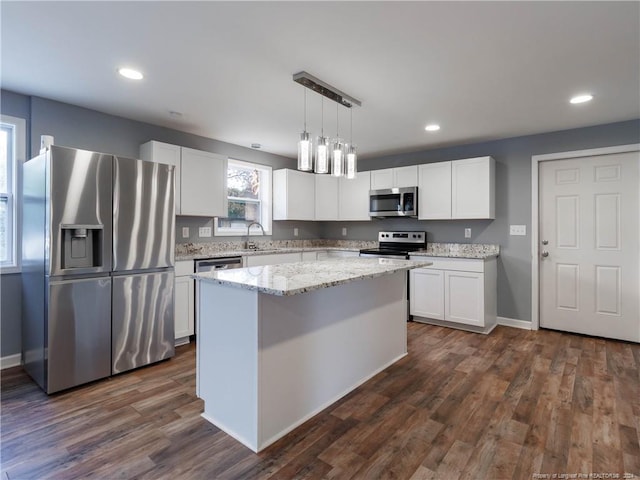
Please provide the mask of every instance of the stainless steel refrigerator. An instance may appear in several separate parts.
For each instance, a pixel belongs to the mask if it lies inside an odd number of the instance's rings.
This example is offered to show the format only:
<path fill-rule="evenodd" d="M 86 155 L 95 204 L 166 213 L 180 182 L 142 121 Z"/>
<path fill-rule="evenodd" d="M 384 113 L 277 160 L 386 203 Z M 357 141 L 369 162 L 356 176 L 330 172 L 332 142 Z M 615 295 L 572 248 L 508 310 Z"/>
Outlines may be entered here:
<path fill-rule="evenodd" d="M 25 163 L 23 171 L 23 366 L 46 393 L 52 393 L 168 358 L 174 355 L 174 250 L 175 234 L 173 166 L 88 151 L 53 146 L 44 153 Z"/>

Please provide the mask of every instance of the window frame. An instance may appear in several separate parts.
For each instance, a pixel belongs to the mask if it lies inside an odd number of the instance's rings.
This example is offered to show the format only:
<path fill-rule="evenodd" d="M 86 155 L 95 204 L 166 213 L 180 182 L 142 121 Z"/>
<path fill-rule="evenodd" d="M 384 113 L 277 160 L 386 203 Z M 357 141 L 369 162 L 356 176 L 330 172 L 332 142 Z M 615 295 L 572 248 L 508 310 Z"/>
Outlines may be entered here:
<path fill-rule="evenodd" d="M 264 229 L 265 236 L 272 236 L 272 230 L 272 170 L 271 166 L 229 158 L 227 164 L 227 175 L 230 166 L 236 166 L 260 170 L 262 175 L 267 175 L 266 183 L 261 180 L 261 192 L 259 201 L 261 206 L 261 215 L 263 220 L 261 223 Z M 247 236 L 246 224 L 243 228 L 219 227 L 219 217 L 214 217 L 214 236 Z M 261 229 L 255 224 L 251 229 L 249 236 L 262 235 Z M 234 197 L 229 197 L 227 191 L 227 200 Z"/>
<path fill-rule="evenodd" d="M 8 181 L 8 192 L 0 192 L 0 196 L 7 198 L 7 202 L 9 215 L 9 228 L 12 230 L 8 236 L 9 242 L 10 259 L 4 262 L 0 261 L 0 274 L 12 274 L 21 272 L 21 237 L 20 233 L 21 225 L 21 213 L 19 208 L 21 196 L 20 180 L 22 169 L 22 165 L 26 160 L 26 120 L 22 118 L 1 114 L 0 121 L 1 125 L 9 125 L 12 131 L 12 158 L 8 159 L 9 164 Z"/>

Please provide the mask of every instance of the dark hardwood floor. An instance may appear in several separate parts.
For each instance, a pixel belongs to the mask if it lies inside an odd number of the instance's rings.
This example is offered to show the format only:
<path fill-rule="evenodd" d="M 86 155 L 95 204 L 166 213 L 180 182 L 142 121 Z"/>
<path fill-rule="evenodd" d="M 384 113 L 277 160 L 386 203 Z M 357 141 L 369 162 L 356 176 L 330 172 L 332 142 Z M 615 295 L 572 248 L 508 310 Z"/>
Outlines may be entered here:
<path fill-rule="evenodd" d="M 201 418 L 202 404 L 195 396 L 195 350 L 193 346 L 179 347 L 175 359 L 48 397 L 18 367 L 1 372 L 1 470 L 7 479 L 75 478 L 202 479 L 294 479 L 311 478 L 342 479 L 512 479 L 563 478 L 560 474 L 577 474 L 569 478 L 640 478 L 640 345 L 548 331 L 533 332 L 500 327 L 487 336 L 409 322 L 409 355 L 259 454 L 255 454 Z"/>

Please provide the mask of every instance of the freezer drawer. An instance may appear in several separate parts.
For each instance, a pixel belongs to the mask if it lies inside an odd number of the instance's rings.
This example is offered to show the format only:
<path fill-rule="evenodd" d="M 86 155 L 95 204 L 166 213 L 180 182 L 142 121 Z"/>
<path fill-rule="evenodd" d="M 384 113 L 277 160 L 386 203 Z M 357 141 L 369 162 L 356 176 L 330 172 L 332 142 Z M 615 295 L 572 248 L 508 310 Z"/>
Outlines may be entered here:
<path fill-rule="evenodd" d="M 57 281 L 50 279 L 48 291 L 48 307 L 47 344 L 45 348 L 46 368 L 47 372 L 45 389 L 47 393 L 52 393 L 99 379 L 108 377 L 111 373 L 111 279 L 107 277 Z"/>
<path fill-rule="evenodd" d="M 172 357 L 175 353 L 174 344 L 174 270 L 118 276 L 112 276 L 113 303 L 112 308 L 112 373 L 116 374 Z"/>

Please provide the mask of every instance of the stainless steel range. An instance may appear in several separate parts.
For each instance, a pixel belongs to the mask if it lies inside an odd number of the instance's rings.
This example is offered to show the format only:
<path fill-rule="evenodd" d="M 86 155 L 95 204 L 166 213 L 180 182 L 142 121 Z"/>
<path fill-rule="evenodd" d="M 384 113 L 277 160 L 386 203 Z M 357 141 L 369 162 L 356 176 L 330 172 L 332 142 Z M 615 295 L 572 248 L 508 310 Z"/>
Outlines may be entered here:
<path fill-rule="evenodd" d="M 360 250 L 360 257 L 390 258 L 409 259 L 409 253 L 426 248 L 426 232 L 412 232 L 414 231 L 397 232 L 381 231 L 378 235 L 379 248 L 369 249 L 364 249 Z"/>
<path fill-rule="evenodd" d="M 361 249 L 359 257 L 408 259 L 411 252 L 421 250 L 426 248 L 426 232 L 417 232 L 411 231 L 399 232 L 381 231 L 378 235 L 378 248 L 370 249 Z M 410 301 L 409 272 L 407 272 L 407 321 L 411 321 L 410 306 Z"/>

